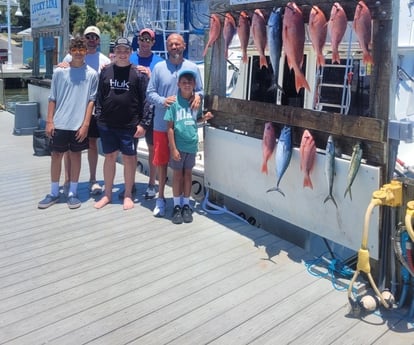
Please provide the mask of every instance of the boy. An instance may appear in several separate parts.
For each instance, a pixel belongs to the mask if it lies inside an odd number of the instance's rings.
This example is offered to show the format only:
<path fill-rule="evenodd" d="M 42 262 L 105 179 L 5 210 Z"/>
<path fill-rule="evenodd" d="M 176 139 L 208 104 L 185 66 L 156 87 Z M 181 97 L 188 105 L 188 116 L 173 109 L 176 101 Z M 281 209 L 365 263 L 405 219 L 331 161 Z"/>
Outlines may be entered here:
<path fill-rule="evenodd" d="M 51 193 L 38 203 L 38 208 L 45 209 L 57 202 L 59 198 L 59 183 L 61 172 L 61 163 L 65 152 L 69 151 L 71 162 L 70 180 L 67 204 L 70 209 L 75 209 L 81 207 L 81 202 L 77 197 L 77 189 L 81 166 L 81 151 L 89 148 L 87 136 L 98 85 L 98 73 L 84 62 L 87 51 L 86 41 L 82 38 L 78 37 L 70 41 L 70 53 L 72 57 L 69 68 L 56 68 L 53 74 L 49 99 L 46 127 L 46 135 L 51 138 Z"/>
<path fill-rule="evenodd" d="M 192 110 L 190 106 L 191 101 L 194 97 L 194 90 L 196 86 L 196 80 L 197 76 L 195 72 L 190 70 L 184 70 L 179 74 L 178 81 L 178 89 L 177 100 L 167 110 L 164 118 L 167 122 L 167 131 L 170 150 L 170 160 L 169 165 L 173 170 L 173 196 L 174 206 L 172 220 L 173 224 L 189 223 L 193 221 L 192 211 L 189 205 L 189 201 L 192 184 L 192 169 L 195 164 L 195 158 L 198 148 L 198 134 L 197 121 L 201 119 L 201 123 L 214 117 L 209 111 L 202 117 L 202 108 Z M 183 204 L 181 208 L 181 194 L 183 194 Z"/>

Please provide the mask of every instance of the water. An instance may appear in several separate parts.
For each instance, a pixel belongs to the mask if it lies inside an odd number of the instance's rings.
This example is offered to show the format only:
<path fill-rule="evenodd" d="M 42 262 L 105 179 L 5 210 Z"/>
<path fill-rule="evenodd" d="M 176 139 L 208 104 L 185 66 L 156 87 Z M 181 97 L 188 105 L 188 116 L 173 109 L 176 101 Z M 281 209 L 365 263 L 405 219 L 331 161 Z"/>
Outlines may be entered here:
<path fill-rule="evenodd" d="M 11 113 L 15 114 L 15 109 L 16 103 L 20 102 L 24 102 L 28 101 L 28 89 L 26 88 L 20 88 L 16 89 L 5 89 L 4 91 L 4 95 L 6 110 Z"/>

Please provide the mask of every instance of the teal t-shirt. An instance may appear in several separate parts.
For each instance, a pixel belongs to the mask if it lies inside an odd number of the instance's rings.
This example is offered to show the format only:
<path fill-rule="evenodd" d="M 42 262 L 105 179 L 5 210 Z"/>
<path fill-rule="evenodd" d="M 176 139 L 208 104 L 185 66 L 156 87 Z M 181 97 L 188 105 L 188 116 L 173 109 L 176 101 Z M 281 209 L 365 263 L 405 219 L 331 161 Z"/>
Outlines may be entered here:
<path fill-rule="evenodd" d="M 182 152 L 191 153 L 197 153 L 198 149 L 198 134 L 197 119 L 202 116 L 202 109 L 195 110 L 191 110 L 189 102 L 178 93 L 176 102 L 173 103 L 167 110 L 164 117 L 164 120 L 174 122 L 174 136 L 177 149 Z"/>

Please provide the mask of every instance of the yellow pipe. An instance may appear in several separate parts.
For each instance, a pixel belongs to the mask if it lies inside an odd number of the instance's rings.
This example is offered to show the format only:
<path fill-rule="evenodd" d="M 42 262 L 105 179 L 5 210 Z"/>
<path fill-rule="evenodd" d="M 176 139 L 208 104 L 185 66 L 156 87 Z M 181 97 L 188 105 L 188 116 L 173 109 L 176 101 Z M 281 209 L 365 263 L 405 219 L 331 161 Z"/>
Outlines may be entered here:
<path fill-rule="evenodd" d="M 414 232 L 412 224 L 412 220 L 414 213 L 414 201 L 411 201 L 407 203 L 407 207 L 405 219 L 405 224 L 407 232 L 413 242 L 414 240 Z"/>

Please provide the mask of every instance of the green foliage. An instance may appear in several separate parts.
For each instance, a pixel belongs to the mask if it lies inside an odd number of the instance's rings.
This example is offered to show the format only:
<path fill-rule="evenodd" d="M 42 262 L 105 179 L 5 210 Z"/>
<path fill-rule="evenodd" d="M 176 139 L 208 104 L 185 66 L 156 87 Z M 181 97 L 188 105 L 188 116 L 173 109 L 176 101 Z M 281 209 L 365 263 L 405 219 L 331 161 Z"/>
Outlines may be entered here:
<path fill-rule="evenodd" d="M 96 24 L 98 20 L 98 12 L 97 12 L 95 0 L 85 0 L 85 10 L 86 12 L 85 28 L 88 26 L 92 25 L 96 25 Z"/>

